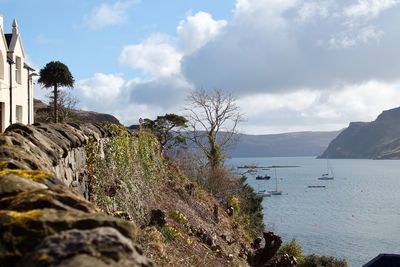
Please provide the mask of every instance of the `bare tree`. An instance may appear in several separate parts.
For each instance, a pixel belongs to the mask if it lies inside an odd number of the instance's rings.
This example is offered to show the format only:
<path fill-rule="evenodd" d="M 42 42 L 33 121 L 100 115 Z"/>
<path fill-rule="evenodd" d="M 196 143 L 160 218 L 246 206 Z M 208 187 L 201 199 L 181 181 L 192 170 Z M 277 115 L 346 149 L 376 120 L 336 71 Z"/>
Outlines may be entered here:
<path fill-rule="evenodd" d="M 74 111 L 79 100 L 68 91 L 63 91 L 59 90 L 57 98 L 58 118 L 58 122 L 74 122 L 78 120 Z M 48 99 L 49 104 L 45 107 L 35 111 L 35 122 L 52 122 L 54 118 L 54 97 L 52 91 L 46 95 Z"/>
<path fill-rule="evenodd" d="M 185 108 L 188 121 L 188 139 L 192 141 L 207 157 L 210 168 L 214 171 L 223 164 L 224 156 L 224 152 L 228 145 L 231 144 L 237 132 L 238 123 L 242 121 L 242 116 L 232 94 L 219 90 L 214 90 L 210 92 L 203 90 L 195 90 L 187 97 L 187 104 Z"/>

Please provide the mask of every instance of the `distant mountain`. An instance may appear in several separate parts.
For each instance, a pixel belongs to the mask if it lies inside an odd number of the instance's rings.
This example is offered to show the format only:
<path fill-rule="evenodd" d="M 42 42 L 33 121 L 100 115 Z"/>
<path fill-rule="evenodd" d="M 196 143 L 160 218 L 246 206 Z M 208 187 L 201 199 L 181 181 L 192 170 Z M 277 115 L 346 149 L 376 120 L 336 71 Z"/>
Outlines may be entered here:
<path fill-rule="evenodd" d="M 229 156 L 234 157 L 273 157 L 296 156 L 316 156 L 321 154 L 326 149 L 328 145 L 341 131 L 332 131 L 330 132 L 301 132 L 265 135 L 250 135 L 240 134 L 238 143 L 234 145 L 230 151 L 228 151 Z"/>
<path fill-rule="evenodd" d="M 328 147 L 320 157 L 323 158 L 356 158 L 379 159 L 400 159 L 400 107 L 385 111 L 380 114 L 374 122 L 354 122 L 350 123 L 349 127 L 343 131 L 330 143 Z"/>
<path fill-rule="evenodd" d="M 84 123 L 91 123 L 108 122 L 112 122 L 118 124 L 120 124 L 119 120 L 113 116 L 109 114 L 95 112 L 93 111 L 73 110 L 74 118 L 78 121 Z M 40 100 L 36 99 L 34 99 L 34 106 L 35 114 L 38 110 L 43 109 L 48 107 L 48 105 Z"/>

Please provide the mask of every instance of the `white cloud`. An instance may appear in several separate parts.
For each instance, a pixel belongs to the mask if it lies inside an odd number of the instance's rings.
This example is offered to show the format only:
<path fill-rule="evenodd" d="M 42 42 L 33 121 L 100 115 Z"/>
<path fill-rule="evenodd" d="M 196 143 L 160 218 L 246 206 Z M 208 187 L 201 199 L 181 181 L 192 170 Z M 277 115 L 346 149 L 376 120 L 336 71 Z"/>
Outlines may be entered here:
<path fill-rule="evenodd" d="M 326 102 L 330 109 L 338 112 L 339 116 L 344 116 L 348 119 L 359 121 L 369 121 L 373 120 L 384 110 L 390 109 L 399 105 L 398 100 L 400 97 L 400 88 L 396 85 L 379 82 L 372 80 L 365 83 L 356 85 L 352 85 L 330 95 Z"/>
<path fill-rule="evenodd" d="M 181 105 L 192 86 L 177 76 L 156 78 L 149 80 L 143 80 L 139 79 L 125 80 L 119 75 L 112 74 L 96 73 L 91 77 L 78 81 L 73 92 L 80 100 L 81 107 L 83 107 L 87 110 L 95 110 L 99 112 L 109 113 L 117 117 L 120 121 L 126 125 L 135 124 L 140 117 L 149 118 L 154 118 L 158 115 L 169 112 L 175 113 L 179 113 Z"/>
<path fill-rule="evenodd" d="M 90 14 L 85 16 L 84 20 L 84 24 L 91 29 L 98 29 L 103 28 L 109 26 L 121 24 L 127 21 L 128 17 L 127 14 L 128 9 L 138 2 L 137 0 L 127 0 L 123 1 L 118 1 L 113 4 L 102 3 L 91 10 Z"/>
<path fill-rule="evenodd" d="M 77 90 L 85 100 L 89 108 L 102 107 L 102 111 L 116 115 L 126 125 L 136 123 L 139 117 L 152 117 L 169 112 L 179 113 L 188 92 L 195 87 L 208 89 L 219 88 L 232 92 L 238 97 L 238 102 L 247 117 L 244 127 L 247 133 L 283 132 L 305 130 L 337 130 L 347 126 L 350 121 L 372 121 L 382 110 L 396 107 L 400 98 L 400 89 L 395 85 L 400 79 L 400 55 L 397 51 L 400 44 L 396 26 L 400 23 L 399 8 L 384 1 L 373 5 L 371 1 L 348 1 L 328 0 L 324 1 L 276 0 L 238 0 L 231 21 L 216 20 L 208 13 L 200 12 L 181 20 L 177 27 L 177 36 L 154 34 L 140 43 L 125 46 L 120 55 L 120 64 L 142 72 L 141 78 L 123 79 L 120 75 L 98 74 L 80 82 L 81 88 Z M 363 4 L 373 11 L 345 11 L 358 10 L 354 6 Z M 389 7 L 393 10 L 381 16 Z"/>
<path fill-rule="evenodd" d="M 347 127 L 348 123 L 352 121 L 373 121 L 382 111 L 398 106 L 398 99 L 400 99 L 400 87 L 395 85 L 372 80 L 365 83 L 347 86 L 331 91 L 319 91 L 301 90 L 296 92 L 281 94 L 260 94 L 242 97 L 238 101 L 242 111 L 244 112 L 248 119 L 243 128 L 248 132 L 261 134 L 266 132 L 271 133 L 289 132 L 311 130 L 315 131 L 320 130 L 337 130 Z"/>
<path fill-rule="evenodd" d="M 320 94 L 316 91 L 304 90 L 279 95 L 277 94 L 256 94 L 242 97 L 237 101 L 242 110 L 244 110 L 247 116 L 257 116 L 265 114 L 269 112 L 279 110 L 288 109 L 296 111 L 301 111 L 311 107 L 317 100 Z"/>
<path fill-rule="evenodd" d="M 80 90 L 84 97 L 91 100 L 99 101 L 99 103 L 107 103 L 111 101 L 116 101 L 121 92 L 125 82 L 123 78 L 117 75 L 111 74 L 96 73 L 90 78 L 81 80 L 76 83 L 76 87 Z"/>
<path fill-rule="evenodd" d="M 347 17 L 354 18 L 358 18 L 363 17 L 368 19 L 373 18 L 379 15 L 380 13 L 397 5 L 400 3 L 400 1 L 396 0 L 358 0 L 357 3 L 349 6 L 344 9 L 344 13 Z"/>
<path fill-rule="evenodd" d="M 183 47 L 185 54 L 189 54 L 205 45 L 208 42 L 218 35 L 221 31 L 227 24 L 227 21 L 223 20 L 214 20 L 210 14 L 205 12 L 199 12 L 192 16 L 188 16 L 185 20 L 181 20 L 177 28 L 178 35 Z"/>
<path fill-rule="evenodd" d="M 367 27 L 357 28 L 356 31 L 350 31 L 350 30 L 342 32 L 332 37 L 329 41 L 329 47 L 335 49 L 348 48 L 356 46 L 360 44 L 366 44 L 374 42 L 379 42 L 384 35 L 384 31 L 380 30 L 373 26 L 365 26 Z"/>
<path fill-rule="evenodd" d="M 251 14 L 260 12 L 265 13 L 281 13 L 291 7 L 295 6 L 299 1 L 297 0 L 271 0 L 267 1 L 263 0 L 236 0 L 236 6 L 235 13 L 238 15 L 247 14 Z"/>
<path fill-rule="evenodd" d="M 170 45 L 168 36 L 161 35 L 157 34 L 150 37 L 142 43 L 134 45 L 125 46 L 122 51 L 119 61 L 123 65 L 131 67 L 135 69 L 142 70 L 145 74 L 157 77 L 162 76 L 178 75 L 180 72 L 180 63 L 182 55 L 171 43 Z"/>
<path fill-rule="evenodd" d="M 316 2 L 306 2 L 299 8 L 298 13 L 299 19 L 302 21 L 306 21 L 314 17 L 319 17 L 326 18 L 329 14 L 329 10 L 331 3 L 331 1 L 320 1 Z"/>
<path fill-rule="evenodd" d="M 304 8 L 305 2 L 290 0 L 281 1 L 239 0 L 233 18 L 220 34 L 193 54 L 185 56 L 182 60 L 182 71 L 186 78 L 198 87 L 221 88 L 235 92 L 240 95 L 267 92 L 295 91 L 304 88 L 329 90 L 343 84 L 358 84 L 373 79 L 389 82 L 400 79 L 400 55 L 397 51 L 400 43 L 396 27 L 400 22 L 399 10 L 398 6 L 386 4 L 378 5 L 382 11 L 382 6 L 391 7 L 391 12 L 378 13 L 372 22 L 359 18 L 350 21 L 342 11 L 349 6 L 349 1 L 307 1 L 308 5 Z M 303 18 L 314 17 L 303 21 L 298 18 L 303 11 Z"/>

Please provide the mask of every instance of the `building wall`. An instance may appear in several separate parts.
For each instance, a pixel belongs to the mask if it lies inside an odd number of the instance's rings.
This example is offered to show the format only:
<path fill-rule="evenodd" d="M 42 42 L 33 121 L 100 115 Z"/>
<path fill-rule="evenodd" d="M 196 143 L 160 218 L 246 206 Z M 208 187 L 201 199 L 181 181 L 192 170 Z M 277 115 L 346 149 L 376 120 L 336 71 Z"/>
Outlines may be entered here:
<path fill-rule="evenodd" d="M 4 36 L 4 32 L 3 28 L 1 29 L 0 44 L 0 49 L 1 53 L 0 60 L 0 98 L 1 108 L 0 123 L 1 131 L 4 131 L 10 124 L 18 122 L 25 124 L 31 124 L 34 122 L 33 109 L 33 90 L 32 81 L 29 77 L 31 71 L 24 67 L 25 57 L 22 45 L 21 38 L 17 29 L 13 28 L 13 35 L 10 47 L 8 49 Z M 12 106 L 10 110 L 10 76 L 11 74 L 12 100 Z M 11 65 L 11 71 L 10 69 L 10 65 L 7 61 L 8 57 L 15 63 Z M 0 18 L 0 27 L 2 27 L 2 17 Z M 28 81 L 29 83 L 29 98 L 28 95 Z"/>
<path fill-rule="evenodd" d="M 9 66 L 7 62 L 7 53 L 8 47 L 4 36 L 4 32 L 2 24 L 3 19 L 0 17 L 0 28 L 1 26 L 0 33 L 0 51 L 1 55 L 0 62 L 1 68 L 0 66 L 0 71 L 2 71 L 0 79 L 0 101 L 1 105 L 0 126 L 0 130 L 2 131 L 10 124 L 5 122 L 9 120 L 9 104 L 8 106 L 9 100 Z"/>

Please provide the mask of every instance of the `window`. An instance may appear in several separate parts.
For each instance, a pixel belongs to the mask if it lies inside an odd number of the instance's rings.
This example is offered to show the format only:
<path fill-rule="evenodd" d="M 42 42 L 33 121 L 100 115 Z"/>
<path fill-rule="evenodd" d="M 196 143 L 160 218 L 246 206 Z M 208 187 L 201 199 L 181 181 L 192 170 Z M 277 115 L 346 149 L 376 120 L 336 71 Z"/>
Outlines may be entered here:
<path fill-rule="evenodd" d="M 16 108 L 16 113 L 15 111 L 16 117 L 16 122 L 18 123 L 22 123 L 22 117 L 23 111 L 23 107 L 19 105 L 17 105 Z"/>
<path fill-rule="evenodd" d="M 0 79 L 4 80 L 4 58 L 2 53 L 0 50 Z"/>
<path fill-rule="evenodd" d="M 21 84 L 21 77 L 22 67 L 22 63 L 21 58 L 17 56 L 16 59 L 16 64 L 15 75 L 15 79 L 18 84 Z"/>

